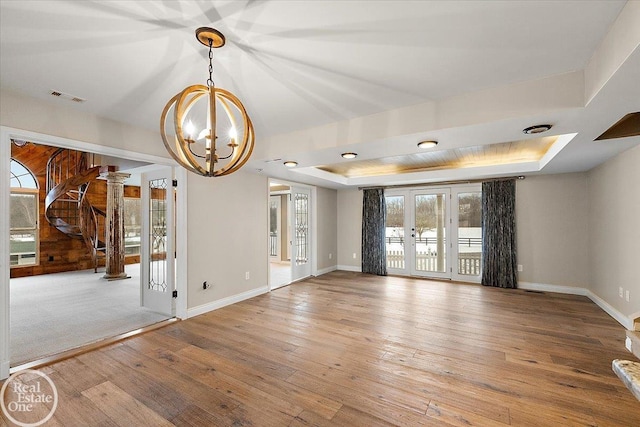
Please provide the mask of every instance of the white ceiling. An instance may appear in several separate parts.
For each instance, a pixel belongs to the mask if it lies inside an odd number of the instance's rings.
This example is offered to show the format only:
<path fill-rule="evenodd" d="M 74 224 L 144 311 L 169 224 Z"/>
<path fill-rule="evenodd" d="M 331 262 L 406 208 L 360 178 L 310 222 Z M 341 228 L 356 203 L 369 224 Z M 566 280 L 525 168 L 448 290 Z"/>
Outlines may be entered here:
<path fill-rule="evenodd" d="M 200 26 L 213 26 L 225 34 L 228 44 L 215 51 L 214 74 L 215 85 L 232 91 L 242 100 L 256 127 L 256 151 L 246 168 L 280 178 L 334 187 L 382 183 L 400 183 L 512 173 L 553 173 L 587 170 L 615 154 L 640 142 L 637 137 L 595 145 L 592 140 L 627 112 L 640 110 L 640 49 L 636 49 L 594 97 L 587 96 L 584 71 L 624 8 L 626 1 L 210 1 L 2 1 L 0 13 L 0 87 L 71 107 L 71 102 L 50 97 L 52 89 L 88 100 L 73 107 L 156 131 L 165 102 L 189 84 L 204 84 L 207 77 L 207 49 L 197 42 L 193 32 Z M 314 166 L 340 162 L 340 151 L 357 151 L 360 159 L 415 153 L 418 138 L 439 139 L 439 149 L 521 140 L 523 127 L 543 122 L 553 123 L 552 134 L 578 134 L 543 165 L 526 165 L 519 169 L 433 174 L 349 181 L 316 173 Z M 450 110 L 445 116 L 443 106 L 464 102 L 468 94 L 485 93 L 551 78 L 555 86 L 565 74 L 570 85 L 583 83 L 583 105 L 547 106 L 509 110 L 501 116 L 488 114 L 483 120 L 454 120 Z M 337 123 L 352 123 L 359 118 L 430 103 L 438 104 L 437 121 L 425 120 L 423 128 L 414 125 L 409 132 L 386 132 L 338 141 L 309 142 L 317 128 Z M 286 170 L 279 161 L 269 163 L 265 160 L 292 157 L 301 164 L 298 170 Z"/>

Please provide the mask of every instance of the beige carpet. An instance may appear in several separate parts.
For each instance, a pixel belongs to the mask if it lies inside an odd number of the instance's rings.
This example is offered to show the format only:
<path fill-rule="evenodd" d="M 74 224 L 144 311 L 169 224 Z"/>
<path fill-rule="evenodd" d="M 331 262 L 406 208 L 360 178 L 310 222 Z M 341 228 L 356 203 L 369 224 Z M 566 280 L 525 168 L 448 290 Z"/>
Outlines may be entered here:
<path fill-rule="evenodd" d="M 11 315 L 11 362 L 12 366 L 104 339 L 167 319 L 167 317 L 140 307 L 140 279 L 139 264 L 126 266 L 126 272 L 132 277 L 124 280 L 108 281 L 102 279 L 103 272 L 95 273 L 91 270 L 44 275 L 10 280 Z"/>

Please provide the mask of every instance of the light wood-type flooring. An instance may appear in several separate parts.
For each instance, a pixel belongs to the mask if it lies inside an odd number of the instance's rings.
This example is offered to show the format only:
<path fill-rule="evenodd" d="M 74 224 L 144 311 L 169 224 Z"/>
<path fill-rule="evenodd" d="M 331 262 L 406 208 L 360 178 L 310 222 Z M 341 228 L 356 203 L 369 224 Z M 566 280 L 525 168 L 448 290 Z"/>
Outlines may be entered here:
<path fill-rule="evenodd" d="M 586 297 L 490 288 L 473 285 L 395 277 L 380 277 L 348 272 L 335 272 L 290 285 L 276 291 L 42 368 L 55 383 L 60 394 L 58 410 L 48 425 L 73 426 L 331 426 L 427 425 L 480 426 L 640 426 L 640 404 L 610 370 L 613 358 L 634 358 L 624 347 L 624 329 Z"/>

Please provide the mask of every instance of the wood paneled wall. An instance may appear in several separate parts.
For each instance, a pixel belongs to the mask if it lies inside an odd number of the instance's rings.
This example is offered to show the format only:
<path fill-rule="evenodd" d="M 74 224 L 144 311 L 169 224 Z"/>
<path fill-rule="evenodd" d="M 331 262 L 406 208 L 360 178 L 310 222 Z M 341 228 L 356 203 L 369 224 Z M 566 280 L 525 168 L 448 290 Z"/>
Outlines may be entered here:
<path fill-rule="evenodd" d="M 92 269 L 93 265 L 89 251 L 82 240 L 71 238 L 50 225 L 45 218 L 46 176 L 46 167 L 48 159 L 59 148 L 29 143 L 21 148 L 12 144 L 12 157 L 28 168 L 36 177 L 39 187 L 39 236 L 40 242 L 39 265 L 30 266 L 12 267 L 10 273 L 10 278 L 22 277 L 76 270 Z M 97 180 L 90 184 L 88 195 L 93 205 L 106 211 L 106 181 Z M 139 187 L 125 187 L 125 197 L 140 197 Z M 139 263 L 139 256 L 127 257 L 127 263 Z"/>

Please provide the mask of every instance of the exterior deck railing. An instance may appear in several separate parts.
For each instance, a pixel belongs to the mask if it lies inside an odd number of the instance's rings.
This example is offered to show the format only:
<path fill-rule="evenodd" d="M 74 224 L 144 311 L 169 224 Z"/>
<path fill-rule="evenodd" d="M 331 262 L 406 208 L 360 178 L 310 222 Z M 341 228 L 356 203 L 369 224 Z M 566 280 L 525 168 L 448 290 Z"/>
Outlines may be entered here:
<path fill-rule="evenodd" d="M 474 252 L 472 253 L 460 253 L 458 256 L 457 268 L 458 274 L 467 275 L 480 275 L 481 269 L 481 252 Z M 416 270 L 428 272 L 434 272 L 438 271 L 438 256 L 436 252 L 416 252 L 415 266 Z M 405 255 L 404 251 L 397 251 L 389 250 L 387 253 L 387 268 L 401 269 L 405 269 Z"/>

